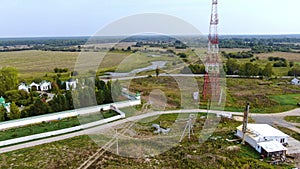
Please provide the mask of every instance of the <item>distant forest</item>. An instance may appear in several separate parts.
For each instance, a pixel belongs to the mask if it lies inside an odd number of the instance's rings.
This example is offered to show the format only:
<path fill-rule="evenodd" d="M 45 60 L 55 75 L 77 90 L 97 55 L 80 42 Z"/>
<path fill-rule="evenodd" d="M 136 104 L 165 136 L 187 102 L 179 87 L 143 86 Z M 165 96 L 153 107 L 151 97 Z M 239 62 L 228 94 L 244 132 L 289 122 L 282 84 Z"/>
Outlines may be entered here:
<path fill-rule="evenodd" d="M 190 46 L 191 47 L 207 47 L 207 40 L 206 36 L 176 36 L 150 35 L 136 35 L 138 36 L 124 37 L 117 37 L 119 36 L 111 37 L 68 37 L 24 38 L 0 38 L 0 52 L 27 50 L 61 51 L 79 52 L 82 51 L 82 46 L 86 44 L 112 43 L 123 42 L 136 42 L 140 45 L 151 45 L 156 47 L 160 45 L 165 48 L 170 47 L 186 48 Z M 220 36 L 219 43 L 220 48 L 251 48 L 253 53 L 263 53 L 276 51 L 289 52 L 299 52 L 300 48 L 300 35 L 228 35 Z"/>

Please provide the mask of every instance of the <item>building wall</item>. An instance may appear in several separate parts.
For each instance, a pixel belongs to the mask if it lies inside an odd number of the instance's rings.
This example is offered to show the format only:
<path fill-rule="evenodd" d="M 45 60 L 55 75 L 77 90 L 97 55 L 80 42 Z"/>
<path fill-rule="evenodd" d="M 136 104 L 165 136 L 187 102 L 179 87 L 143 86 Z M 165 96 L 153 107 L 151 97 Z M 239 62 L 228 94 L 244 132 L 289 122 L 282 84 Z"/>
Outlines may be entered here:
<path fill-rule="evenodd" d="M 247 135 L 245 135 L 245 142 L 248 143 L 248 144 L 259 152 L 261 151 L 257 146 L 257 142 L 258 144 L 257 140 L 253 139 L 255 138 L 250 137 Z M 243 132 L 239 130 L 238 129 L 236 135 L 241 138 L 243 137 Z"/>

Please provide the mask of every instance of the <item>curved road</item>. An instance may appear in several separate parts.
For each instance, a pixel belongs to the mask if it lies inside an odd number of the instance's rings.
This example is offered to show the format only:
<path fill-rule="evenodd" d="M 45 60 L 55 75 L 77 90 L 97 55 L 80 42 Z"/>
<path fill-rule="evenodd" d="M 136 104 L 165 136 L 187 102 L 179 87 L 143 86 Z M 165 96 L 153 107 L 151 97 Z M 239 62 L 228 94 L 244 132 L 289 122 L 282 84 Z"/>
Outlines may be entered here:
<path fill-rule="evenodd" d="M 99 126 L 80 131 L 63 135 L 58 136 L 29 142 L 7 147 L 1 148 L 0 149 L 0 153 L 3 153 L 12 151 L 25 148 L 34 146 L 66 139 L 71 138 L 76 136 L 85 135 L 96 133 L 100 130 L 102 130 L 116 126 L 128 122 L 136 121 L 144 118 L 163 114 L 184 113 L 197 113 L 202 112 L 206 113 L 207 111 L 208 110 L 198 109 L 193 109 L 189 110 L 180 110 L 162 111 L 158 111 L 139 115 L 113 122 Z M 263 123 L 272 124 L 276 123 L 278 125 L 285 127 L 287 127 L 299 133 L 300 133 L 300 129 L 296 127 L 295 126 L 294 124 L 284 121 L 283 118 L 288 115 L 300 115 L 300 108 L 281 113 L 273 114 L 250 114 L 251 117 L 256 120 L 256 123 Z M 215 111 L 212 113 L 230 113 L 233 115 L 241 115 L 244 113 L 238 112 Z"/>

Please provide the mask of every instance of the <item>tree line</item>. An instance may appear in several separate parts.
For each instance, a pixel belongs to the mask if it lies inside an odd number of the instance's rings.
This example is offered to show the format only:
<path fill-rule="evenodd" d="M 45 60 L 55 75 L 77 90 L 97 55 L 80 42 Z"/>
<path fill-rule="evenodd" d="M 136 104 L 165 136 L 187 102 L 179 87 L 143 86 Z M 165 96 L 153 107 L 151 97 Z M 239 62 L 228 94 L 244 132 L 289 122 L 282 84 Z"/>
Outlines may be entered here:
<path fill-rule="evenodd" d="M 291 50 L 298 50 L 300 49 L 300 45 L 298 45 L 300 42 L 299 38 L 285 38 L 267 37 L 247 38 L 248 37 L 240 38 L 224 37 L 220 39 L 220 44 L 218 45 L 222 48 L 250 48 L 253 53 L 265 53 L 277 51 L 284 52 L 294 52 Z"/>
<path fill-rule="evenodd" d="M 65 84 L 56 76 L 52 82 L 52 89 L 48 92 L 54 95 L 53 99 L 47 102 L 49 98 L 47 94 L 42 94 L 36 91 L 30 91 L 29 93 L 23 90 L 17 90 L 18 80 L 17 81 L 18 71 L 14 68 L 7 67 L 0 70 L 1 80 L 0 87 L 1 85 L 0 91 L 1 95 L 6 99 L 6 102 L 11 102 L 10 108 L 10 112 L 7 112 L 3 106 L 0 106 L 0 121 L 5 121 L 15 119 L 40 115 L 56 112 L 97 105 L 111 103 L 120 97 L 121 95 L 122 88 L 119 81 L 109 81 L 106 83 L 96 77 L 94 81 L 92 78 L 79 78 L 76 89 L 72 90 L 65 90 Z"/>

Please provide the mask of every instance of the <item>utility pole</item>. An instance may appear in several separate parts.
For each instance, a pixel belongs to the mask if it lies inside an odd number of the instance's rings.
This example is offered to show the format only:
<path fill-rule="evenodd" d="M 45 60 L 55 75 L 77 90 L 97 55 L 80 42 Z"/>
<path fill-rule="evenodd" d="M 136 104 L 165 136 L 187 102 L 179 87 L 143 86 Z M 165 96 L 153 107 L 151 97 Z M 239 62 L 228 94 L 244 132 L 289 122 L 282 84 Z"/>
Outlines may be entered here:
<path fill-rule="evenodd" d="M 118 156 L 119 154 L 119 148 L 118 135 L 117 128 L 116 131 L 116 152 Z"/>
<path fill-rule="evenodd" d="M 242 130 L 243 134 L 242 140 L 242 144 L 245 144 L 245 135 L 247 131 L 248 117 L 249 113 L 250 105 L 251 104 L 247 103 L 244 113 L 243 122 Z"/>

